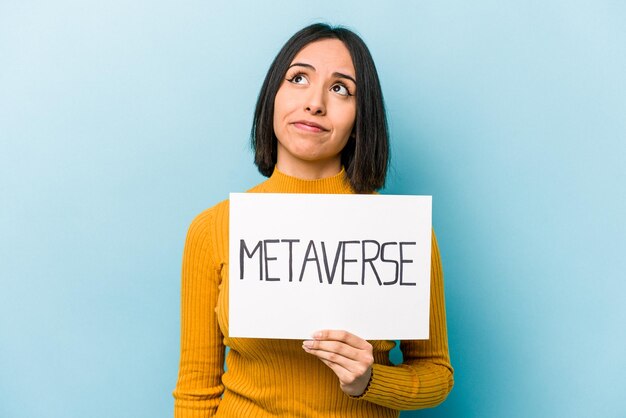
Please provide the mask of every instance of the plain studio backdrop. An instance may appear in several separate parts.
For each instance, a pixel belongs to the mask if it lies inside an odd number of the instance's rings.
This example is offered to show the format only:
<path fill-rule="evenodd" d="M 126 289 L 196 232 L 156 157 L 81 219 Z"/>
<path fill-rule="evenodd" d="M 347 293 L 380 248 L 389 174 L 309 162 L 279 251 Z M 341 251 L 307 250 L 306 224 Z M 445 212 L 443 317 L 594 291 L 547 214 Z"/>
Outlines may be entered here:
<path fill-rule="evenodd" d="M 401 413 L 403 417 L 626 417 L 625 306 L 626 122 L 626 4 L 621 1 L 402 1 L 253 2 L 144 0 L 142 1 L 2 1 L 0 14 L 0 416 L 8 418 L 127 417 L 171 417 L 179 352 L 180 262 L 187 228 L 196 213 L 263 180 L 252 163 L 248 137 L 256 98 L 269 64 L 283 43 L 299 28 L 317 21 L 348 25 L 362 35 L 377 62 L 387 106 L 392 140 L 392 167 L 384 193 L 433 195 L 433 218 L 444 265 L 451 358 L 455 369 L 455 386 L 446 403 L 434 410 Z"/>

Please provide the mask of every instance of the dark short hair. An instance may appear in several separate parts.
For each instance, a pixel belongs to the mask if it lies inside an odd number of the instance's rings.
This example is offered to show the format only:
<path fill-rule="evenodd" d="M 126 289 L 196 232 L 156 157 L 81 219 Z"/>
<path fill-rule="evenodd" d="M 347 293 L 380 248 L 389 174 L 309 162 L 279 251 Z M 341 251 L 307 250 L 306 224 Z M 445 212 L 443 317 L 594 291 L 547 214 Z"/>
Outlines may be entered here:
<path fill-rule="evenodd" d="M 383 97 L 378 76 L 373 59 L 367 47 L 361 38 L 349 29 L 317 23 L 301 29 L 288 40 L 277 55 L 271 65 L 266 76 L 257 101 L 251 133 L 252 146 L 255 152 L 255 163 L 262 174 L 268 177 L 273 173 L 277 159 L 277 138 L 273 129 L 274 103 L 276 95 L 283 82 L 289 66 L 297 53 L 310 43 L 326 39 L 337 39 L 343 42 L 350 54 L 355 68 L 357 89 L 356 96 L 356 117 L 351 137 L 341 153 L 341 160 L 353 189 L 358 193 L 369 193 L 384 186 L 389 158 L 389 136 Z"/>

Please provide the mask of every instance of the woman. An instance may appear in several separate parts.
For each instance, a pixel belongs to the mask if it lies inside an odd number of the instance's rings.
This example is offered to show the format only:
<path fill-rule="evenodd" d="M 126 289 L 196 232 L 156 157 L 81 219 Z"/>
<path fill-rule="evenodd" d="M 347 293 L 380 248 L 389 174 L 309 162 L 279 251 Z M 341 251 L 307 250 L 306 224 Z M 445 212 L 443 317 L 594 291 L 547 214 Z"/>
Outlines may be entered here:
<path fill-rule="evenodd" d="M 198 215 L 190 227 L 183 257 L 182 288 L 181 358 L 178 382 L 174 392 L 176 417 L 397 417 L 400 410 L 435 406 L 445 399 L 453 384 L 447 341 L 442 276 L 438 250 L 434 236 L 432 249 L 430 339 L 423 341 L 401 341 L 404 363 L 395 367 L 389 360 L 389 352 L 396 343 L 392 341 L 366 341 L 346 331 L 321 330 L 307 341 L 228 338 L 228 200 Z M 257 103 L 252 133 L 256 165 L 268 179 L 249 192 L 296 193 L 371 193 L 384 185 L 388 158 L 388 135 L 382 95 L 376 70 L 368 49 L 359 37 L 347 29 L 315 24 L 298 31 L 283 47 L 269 69 Z M 223 368 L 226 346 L 231 347 L 226 359 L 227 373 Z"/>

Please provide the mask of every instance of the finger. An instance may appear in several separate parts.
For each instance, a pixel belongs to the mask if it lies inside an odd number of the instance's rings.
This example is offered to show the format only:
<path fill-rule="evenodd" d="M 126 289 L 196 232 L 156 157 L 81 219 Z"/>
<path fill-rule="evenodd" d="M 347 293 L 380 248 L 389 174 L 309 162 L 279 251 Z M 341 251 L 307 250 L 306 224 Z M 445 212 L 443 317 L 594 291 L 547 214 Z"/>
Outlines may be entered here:
<path fill-rule="evenodd" d="M 323 358 L 320 358 L 320 362 L 321 361 L 328 367 L 333 371 L 340 381 L 341 382 L 347 381 L 350 377 L 352 373 L 351 372 L 340 365 Z"/>
<path fill-rule="evenodd" d="M 326 363 L 330 363 L 341 368 L 346 372 L 352 374 L 361 375 L 366 372 L 370 364 L 362 361 L 357 361 L 334 352 L 312 349 L 303 346 L 305 351 L 317 357 Z M 330 367 L 338 374 L 336 367 Z"/>
<path fill-rule="evenodd" d="M 311 348 L 303 345 L 303 349 L 307 352 L 314 355 L 319 358 L 327 360 L 334 363 L 338 364 L 347 369 L 350 369 L 349 365 L 353 363 L 359 363 L 357 361 L 333 351 L 328 351 Z"/>
<path fill-rule="evenodd" d="M 370 344 L 365 340 L 353 334 L 343 330 L 323 330 L 316 332 L 313 336 L 313 340 L 328 340 L 341 341 L 353 347 L 363 349 L 367 349 Z"/>
<path fill-rule="evenodd" d="M 333 371 L 338 378 L 343 391 L 349 394 L 355 396 L 362 394 L 366 387 L 367 387 L 367 383 L 361 385 L 357 388 L 351 386 L 364 377 L 363 373 L 358 375 L 357 374 L 351 373 L 339 365 L 324 359 L 320 359 L 323 363 Z M 371 371 L 370 374 L 365 378 L 368 382 L 371 375 Z"/>
<path fill-rule="evenodd" d="M 303 344 L 310 348 L 319 349 L 327 351 L 336 352 L 357 361 L 373 362 L 373 347 L 369 342 L 346 331 L 340 330 L 324 330 L 319 331 L 314 334 L 315 339 L 306 341 Z"/>
<path fill-rule="evenodd" d="M 334 341 L 307 340 L 303 342 L 303 348 L 305 347 L 314 350 L 325 351 L 331 353 L 335 353 L 353 360 L 358 361 L 366 360 L 367 351 L 357 348 L 351 346 L 342 342 Z"/>

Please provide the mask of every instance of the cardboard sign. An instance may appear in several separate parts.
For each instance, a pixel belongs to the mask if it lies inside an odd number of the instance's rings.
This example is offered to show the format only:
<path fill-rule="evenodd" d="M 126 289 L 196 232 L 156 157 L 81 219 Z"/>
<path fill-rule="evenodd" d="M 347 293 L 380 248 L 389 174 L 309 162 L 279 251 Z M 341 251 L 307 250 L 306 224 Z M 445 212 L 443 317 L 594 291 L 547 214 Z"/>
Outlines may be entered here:
<path fill-rule="evenodd" d="M 316 331 L 326 329 L 342 329 L 366 339 L 429 339 L 429 319 L 431 242 L 431 196 L 421 196 L 237 193 L 230 193 L 229 278 L 229 336 L 234 337 L 308 339 Z"/>

